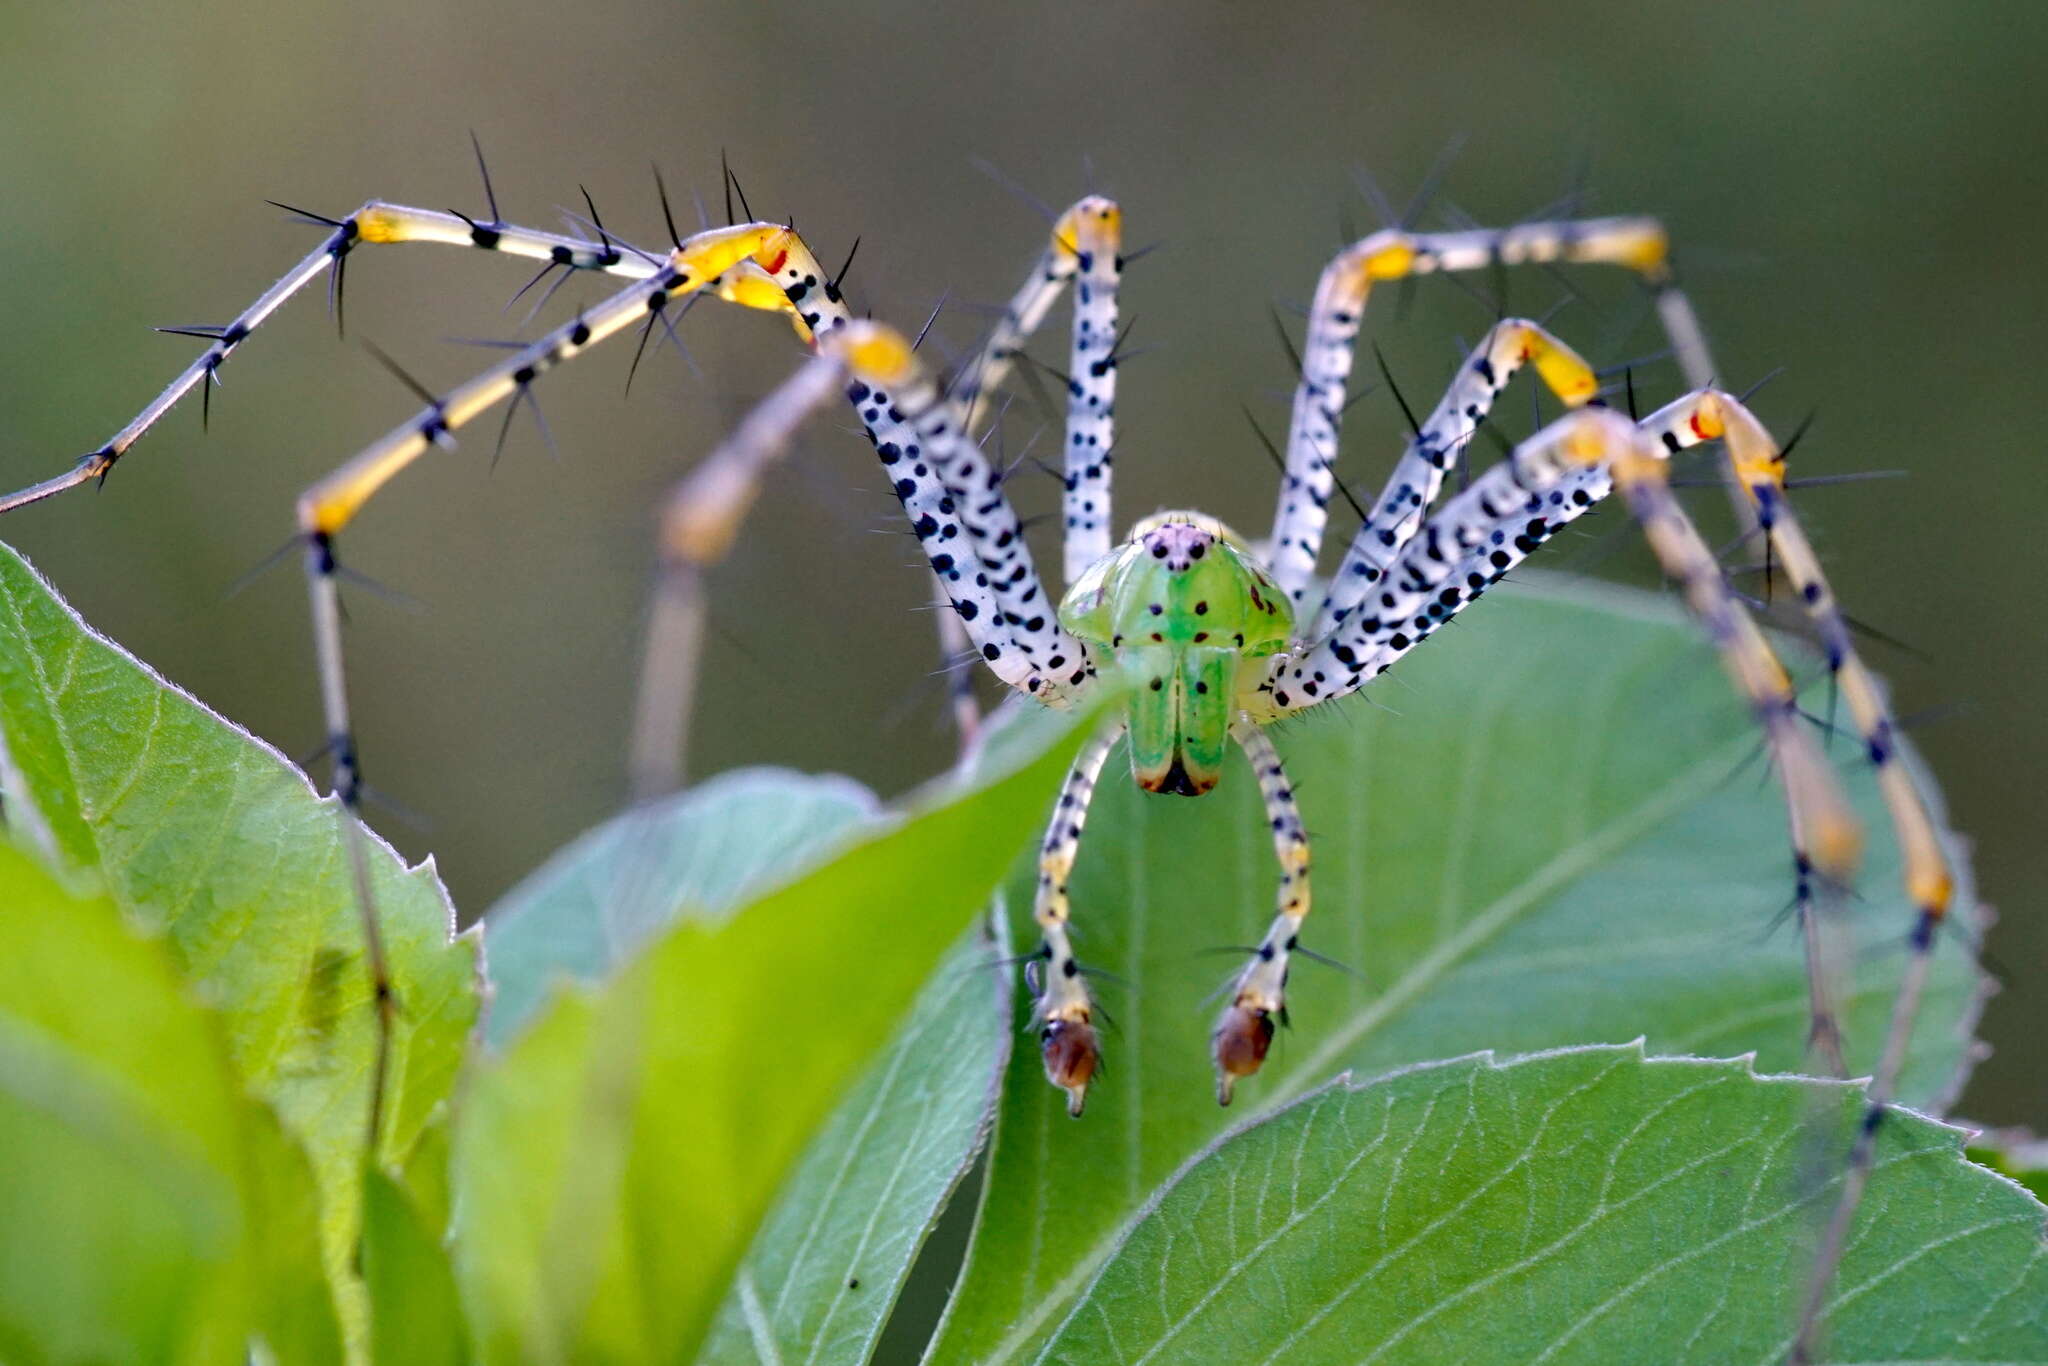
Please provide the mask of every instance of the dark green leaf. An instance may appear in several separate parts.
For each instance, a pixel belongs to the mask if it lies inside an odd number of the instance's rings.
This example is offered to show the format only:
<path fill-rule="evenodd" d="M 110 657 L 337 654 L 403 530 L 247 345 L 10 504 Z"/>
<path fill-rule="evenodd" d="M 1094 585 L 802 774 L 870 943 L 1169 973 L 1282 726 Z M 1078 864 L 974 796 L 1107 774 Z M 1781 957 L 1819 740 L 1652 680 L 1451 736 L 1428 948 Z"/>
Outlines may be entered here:
<path fill-rule="evenodd" d="M 982 1145 L 1010 1047 L 1008 968 L 994 966 L 1002 947 L 975 931 L 944 959 L 898 1032 L 847 1094 L 798 1162 L 744 1259 L 699 1360 L 705 1366 L 745 1362 L 855 1366 L 868 1360 L 920 1247 Z"/>
<path fill-rule="evenodd" d="M 1488 1056 L 1417 1067 L 1366 1085 L 1334 1084 L 1221 1143 L 1183 1174 L 1108 1257 L 1034 1361 L 1092 1364 L 1539 1362 L 1782 1363 L 1791 1343 L 1814 1239 L 1839 1180 L 1815 1181 L 1815 1158 L 1847 1150 L 1861 1117 L 1860 1091 L 1845 1084 L 1756 1076 L 1741 1062 L 1650 1060 L 1634 1046 L 1584 1048 L 1497 1064 Z M 1824 1359 L 1867 1363 L 2048 1362 L 2048 1254 L 2041 1237 L 2046 1210 L 2020 1188 L 1962 1160 L 1960 1131 L 1902 1112 L 1881 1131 L 1879 1163 L 1829 1306 Z"/>

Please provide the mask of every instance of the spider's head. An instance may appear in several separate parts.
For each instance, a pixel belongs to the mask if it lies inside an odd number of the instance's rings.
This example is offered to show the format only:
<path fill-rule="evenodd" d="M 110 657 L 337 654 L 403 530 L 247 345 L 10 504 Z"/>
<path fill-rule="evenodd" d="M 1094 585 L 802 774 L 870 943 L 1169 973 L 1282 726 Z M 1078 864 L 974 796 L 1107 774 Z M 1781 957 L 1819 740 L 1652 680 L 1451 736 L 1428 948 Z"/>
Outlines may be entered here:
<path fill-rule="evenodd" d="M 1240 538 L 1216 520 L 1194 513 L 1169 511 L 1140 522 L 1127 541 L 1083 573 L 1061 603 L 1060 620 L 1071 633 L 1103 649 L 1128 688 L 1127 725 L 1134 777 L 1147 791 L 1194 796 L 1216 786 L 1238 703 L 1240 665 L 1282 649 L 1294 625 L 1290 603 Z"/>

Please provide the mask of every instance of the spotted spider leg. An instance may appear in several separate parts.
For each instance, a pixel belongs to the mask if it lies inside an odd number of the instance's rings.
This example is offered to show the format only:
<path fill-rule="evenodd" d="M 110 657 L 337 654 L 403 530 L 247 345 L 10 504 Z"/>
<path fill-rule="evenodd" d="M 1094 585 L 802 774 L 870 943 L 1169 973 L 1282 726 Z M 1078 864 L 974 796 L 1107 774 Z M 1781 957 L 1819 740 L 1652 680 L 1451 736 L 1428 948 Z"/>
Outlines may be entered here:
<path fill-rule="evenodd" d="M 1084 683 L 1088 651 L 1063 631 L 1034 567 L 1020 521 L 1003 487 L 1003 476 L 968 430 L 963 403 L 942 398 L 919 366 L 916 398 L 866 391 L 858 380 L 848 394 L 929 557 L 981 657 L 1003 681 L 1059 706 Z M 783 260 L 738 268 L 735 277 L 753 272 L 771 277 L 789 294 L 783 308 L 805 327 L 825 334 L 852 317 L 835 290 L 813 288 L 824 276 L 803 241 L 792 233 Z"/>
<path fill-rule="evenodd" d="M 943 682 L 947 709 L 951 715 L 956 739 L 956 761 L 967 765 L 980 750 L 983 733 L 983 716 L 974 688 L 976 653 L 965 629 L 952 609 L 950 596 L 941 581 L 934 577 L 932 584 L 932 606 L 939 647 L 936 674 Z"/>
<path fill-rule="evenodd" d="M 1616 483 L 1612 463 L 1646 446 L 1659 459 L 1663 448 L 1649 439 L 1623 443 L 1617 433 L 1635 428 L 1609 409 L 1588 407 L 1566 415 L 1528 438 L 1429 518 L 1382 580 L 1377 596 L 1300 659 L 1278 654 L 1252 699 L 1251 717 L 1261 723 L 1349 693 L 1386 671 L 1554 535 L 1606 497 Z M 1667 544 L 1653 544 L 1718 646 L 1740 655 L 1738 689 L 1759 713 L 1770 751 L 1790 777 L 1788 795 L 1798 859 L 1839 886 L 1854 863 L 1856 821 L 1835 797 L 1831 770 L 1825 779 L 1810 776 L 1812 745 L 1784 739 L 1777 711 L 1799 715 L 1788 678 L 1744 610 L 1725 613 L 1715 604 L 1728 593 L 1724 582 L 1712 591 L 1690 581 L 1701 576 L 1688 558 L 1674 571 Z M 1666 543 L 1691 531 L 1689 519 L 1677 530 L 1657 533 Z M 1651 477 L 1635 469 L 1638 486 Z M 1679 525 L 1664 517 L 1658 527 Z"/>
<path fill-rule="evenodd" d="M 1293 405 L 1282 482 L 1268 551 L 1270 567 L 1294 604 L 1298 621 L 1315 615 L 1306 610 L 1326 525 L 1347 386 L 1364 309 L 1373 284 L 1427 274 L 1526 264 L 1610 264 L 1634 270 L 1658 293 L 1660 310 L 1691 384 L 1709 383 L 1711 366 L 1691 311 L 1670 270 L 1667 232 L 1654 218 L 1633 217 L 1530 223 L 1503 229 L 1420 234 L 1387 228 L 1340 251 L 1321 273 L 1310 311 Z"/>
<path fill-rule="evenodd" d="M 1354 663 L 1362 682 L 1378 676 L 1503 577 L 1545 541 L 1607 496 L 1613 486 L 1606 470 L 1597 464 L 1550 473 L 1534 453 L 1495 466 L 1432 518 L 1367 600 L 1366 615 L 1348 623 L 1353 629 L 1325 639 L 1298 666 L 1276 665 L 1269 680 L 1287 698 L 1329 699 L 1332 689 L 1349 692 Z M 1812 1046 L 1834 1073 L 1841 1074 L 1839 1034 L 1830 979 L 1841 954 L 1830 944 L 1823 917 L 1805 915 L 1815 881 L 1810 814 L 1795 806 L 1787 811 L 1796 893 L 1807 956 Z M 1821 887 L 1837 885 L 1823 875 Z"/>
<path fill-rule="evenodd" d="M 1416 430 L 1371 511 L 1353 539 L 1304 640 L 1315 641 L 1328 637 L 1366 597 L 1414 534 L 1440 492 L 1445 475 L 1468 446 L 1501 392 L 1522 367 L 1533 362 L 1543 383 L 1568 407 L 1578 407 L 1595 397 L 1598 381 L 1590 366 L 1570 348 L 1536 323 L 1523 319 L 1505 319 L 1495 325 L 1462 366 L 1435 410 Z"/>
<path fill-rule="evenodd" d="M 1067 575 L 1072 578 L 1076 521 L 1087 517 L 1106 548 L 1109 520 L 1109 447 L 1113 434 L 1116 292 L 1119 274 L 1120 212 L 1112 201 L 1093 195 L 1071 206 L 1055 223 L 1050 242 L 979 351 L 959 372 L 948 392 L 965 432 L 977 440 L 957 453 L 945 476 L 997 594 L 1007 624 L 1037 659 L 1072 656 L 1075 647 L 1063 639 L 1053 604 L 1034 567 L 1020 521 L 1002 488 L 1005 475 L 984 458 L 979 436 L 992 396 L 1068 281 L 1081 279 L 1073 326 L 1065 488 Z M 950 666 L 959 649 L 957 622 L 941 615 L 942 657 L 953 679 L 953 706 L 964 737 L 980 721 L 965 672 Z M 1091 461 L 1076 456 L 1098 450 L 1102 458 Z"/>
<path fill-rule="evenodd" d="M 1567 465 L 1554 458 L 1554 447 L 1576 435 L 1575 420 L 1603 414 L 1601 409 L 1580 409 L 1525 440 L 1512 456 L 1487 469 L 1427 518 L 1376 583 L 1373 591 L 1325 637 L 1274 657 L 1253 698 L 1253 716 L 1266 721 L 1354 691 L 1376 678 L 1551 537 L 1606 496 L 1612 486 L 1604 470 Z"/>
<path fill-rule="evenodd" d="M 325 240 L 231 321 L 217 328 L 169 329 L 207 337 L 207 348 L 119 431 L 63 473 L 0 498 L 0 514 L 104 477 L 150 428 L 194 388 L 214 383 L 217 371 L 240 346 L 292 296 L 324 273 L 331 273 L 330 299 L 337 303 L 344 262 L 359 246 L 417 243 L 464 246 L 540 261 L 567 271 L 591 271 L 642 281 L 665 269 L 660 258 L 640 254 L 610 239 L 599 243 L 497 221 L 494 204 L 492 221 L 474 220 L 461 215 L 370 200 L 344 219 L 319 221 L 332 227 Z"/>
<path fill-rule="evenodd" d="M 1101 769 L 1124 728 L 1120 719 L 1100 728 L 1077 755 L 1063 784 L 1041 847 L 1033 913 L 1042 935 L 1043 981 L 1035 983 L 1034 1019 L 1039 1028 L 1044 1063 L 1049 1080 L 1068 1094 L 1068 1114 L 1078 1118 L 1083 1111 L 1087 1089 L 1101 1063 L 1099 1032 L 1093 1024 L 1094 1007 L 1071 943 L 1069 881 Z"/>
<path fill-rule="evenodd" d="M 1292 954 L 1299 948 L 1299 930 L 1310 909 L 1310 844 L 1281 758 L 1271 740 L 1257 724 L 1240 721 L 1230 732 L 1250 763 L 1260 789 L 1280 869 L 1274 920 L 1233 984 L 1232 997 L 1212 1030 L 1212 1052 L 1217 1068 L 1218 1103 L 1230 1105 L 1237 1078 L 1255 1073 L 1264 1061 L 1277 1022 L 1285 1023 L 1284 993 Z"/>
<path fill-rule="evenodd" d="M 627 288 L 449 392 L 308 490 L 297 503 L 300 529 L 305 538 L 323 701 L 334 761 L 336 790 L 351 814 L 360 807 L 360 778 L 346 696 L 333 539 L 389 480 L 495 403 L 523 394 L 539 375 L 642 319 L 650 328 L 674 300 L 710 287 L 733 302 L 788 313 L 805 339 L 835 352 L 851 372 L 845 389 L 890 475 L 931 566 L 981 656 L 1004 682 L 1056 706 L 1071 702 L 1094 678 L 1087 651 L 1052 622 L 1027 640 L 1006 622 L 978 548 L 976 524 L 961 512 L 945 480 L 982 457 L 939 387 L 917 364 L 908 345 L 883 345 L 873 329 L 855 328 L 842 300 L 800 237 L 787 227 L 758 223 L 708 230 L 681 241 L 656 275 Z M 643 792 L 680 770 L 679 761 L 658 758 L 656 739 L 635 741 L 635 769 Z M 658 615 L 657 626 L 687 645 L 696 608 L 672 603 Z M 695 659 L 685 648 L 679 687 L 655 670 L 654 698 L 688 699 Z M 803 410 L 825 371 L 810 370 L 767 425 Z M 375 913 L 360 895 L 381 1000 L 388 996 L 375 939 Z M 719 474 L 744 473 L 762 460 L 737 457 L 721 464 Z M 689 576 L 669 575 L 671 591 L 688 597 Z M 380 1048 L 389 1049 L 390 1021 L 386 1010 Z"/>
<path fill-rule="evenodd" d="M 1080 259 L 1085 223 L 1090 217 L 1103 221 L 1092 209 L 1105 206 L 1110 211 L 1113 233 L 1118 226 L 1115 203 L 1091 195 L 1068 208 L 1055 222 L 1046 248 L 1032 267 L 977 352 L 961 370 L 952 387 L 953 398 L 963 405 L 969 430 L 982 431 L 992 412 L 994 399 L 1031 336 L 1043 322 L 1067 284 L 1082 270 Z M 1112 266 L 1120 270 L 1121 262 L 1112 260 Z"/>
<path fill-rule="evenodd" d="M 1843 955 L 1823 931 L 1829 917 L 1811 913 L 1816 880 L 1829 893 L 1846 888 L 1861 854 L 1861 824 L 1846 807 L 1832 769 L 1825 769 L 1826 780 L 1801 778 L 1802 771 L 1825 765 L 1807 732 L 1796 726 L 1801 715 L 1791 680 L 1720 573 L 1718 562 L 1676 502 L 1653 418 L 1640 425 L 1637 448 L 1612 474 L 1668 576 L 1680 584 L 1693 610 L 1722 651 L 1727 668 L 1766 726 L 1767 744 L 1787 791 L 1788 830 L 1795 869 L 1795 903 L 1805 940 L 1810 1020 L 1809 1043 L 1837 1076 L 1845 1074 L 1831 980 Z M 1798 799 L 1794 787 L 1823 790 L 1821 798 Z"/>
<path fill-rule="evenodd" d="M 1070 585 L 1111 549 L 1111 496 L 1116 378 L 1117 293 L 1120 271 L 1121 216 L 1115 203 L 1093 196 L 1073 209 L 1076 273 L 1065 446 L 1064 505 L 1064 580 Z"/>
<path fill-rule="evenodd" d="M 1822 1253 L 1801 1324 L 1799 1353 L 1809 1349 L 1822 1304 L 1874 1160 L 1876 1138 L 1897 1083 L 1931 965 L 1934 939 L 1951 908 L 1955 880 L 1934 821 L 1896 749 L 1898 728 L 1882 685 L 1862 660 L 1814 549 L 1787 496 L 1784 452 L 1760 421 L 1732 395 L 1707 389 L 1683 398 L 1645 419 L 1644 430 L 1671 452 L 1716 439 L 1724 440 L 1743 489 L 1754 502 L 1759 529 L 1768 539 L 1770 554 L 1789 579 L 1820 642 L 1832 680 L 1846 702 L 1879 785 L 1901 854 L 1905 887 L 1917 910 L 1908 938 L 1910 955 L 1867 1095 L 1865 1115 L 1851 1152 L 1844 1187 L 1823 1236 Z"/>
<path fill-rule="evenodd" d="M 1052 653 L 1057 675 L 1042 674 L 998 612 L 990 581 L 944 481 L 945 470 L 971 448 L 953 410 L 904 345 L 873 352 L 887 359 L 860 360 L 866 329 L 834 339 L 853 324 L 801 239 L 786 227 L 759 223 L 709 230 L 682 241 L 656 276 L 631 286 L 454 389 L 306 491 L 298 503 L 300 530 L 305 537 L 323 700 L 335 765 L 335 787 L 350 813 L 360 806 L 360 778 L 346 697 L 333 540 L 369 499 L 398 473 L 499 401 L 522 394 L 537 376 L 644 318 L 650 326 L 673 300 L 713 285 L 738 302 L 790 312 L 816 344 L 840 350 L 854 372 L 845 389 L 882 457 L 931 564 L 983 657 L 1003 681 L 1057 705 L 1070 700 L 1093 677 L 1084 648 L 1071 641 L 1072 654 Z M 678 769 L 657 758 L 654 739 L 635 742 L 636 774 L 644 789 Z M 686 655 L 680 692 L 656 678 L 656 696 L 688 697 L 694 659 Z M 687 637 L 692 609 L 669 607 L 660 618 Z M 364 898 L 366 937 L 375 936 L 374 913 Z M 818 381 L 813 370 L 799 399 Z"/>
<path fill-rule="evenodd" d="M 1715 556 L 1685 516 L 1669 486 L 1667 466 L 1653 438 L 1647 436 L 1635 451 L 1612 465 L 1624 498 L 1668 573 L 1680 583 L 1694 612 L 1720 647 L 1726 666 L 1765 723 L 1787 801 L 1816 873 L 1846 887 L 1860 852 L 1860 830 L 1809 732 L 1803 726 L 1789 679 L 1770 652 L 1760 630 L 1728 589 Z M 1787 1358 L 1792 1364 L 1812 1362 L 1827 1294 L 1839 1264 L 1847 1230 L 1871 1168 L 1876 1130 L 1885 1110 L 1873 1093 L 1852 1152 L 1843 1187 L 1815 1257 L 1801 1314 Z M 1825 777 L 1827 790 L 1811 823 L 1801 830 L 1802 801 L 1794 794 L 1795 765 L 1806 767 L 1815 786 Z"/>
<path fill-rule="evenodd" d="M 975 438 L 989 410 L 989 400 L 1069 280 L 1080 280 L 1073 327 L 1065 500 L 1069 529 L 1087 523 L 1084 544 L 1107 543 L 1109 520 L 1109 447 L 1113 437 L 1116 295 L 1119 274 L 1120 212 L 1112 201 L 1092 195 L 1071 206 L 1056 222 L 1049 244 L 984 344 L 953 382 L 948 395 L 960 434 Z M 942 478 L 1018 648 L 1032 664 L 1054 673 L 1087 652 L 1066 635 L 1032 561 L 1021 522 L 1003 489 L 1005 473 L 988 460 L 978 439 L 947 443 Z M 966 673 L 953 663 L 969 641 L 950 602 L 943 573 L 938 586 L 942 666 L 951 678 L 951 702 L 964 753 L 972 751 L 980 718 Z M 826 288 L 822 300 L 794 294 L 789 305 L 800 327 L 831 328 L 848 316 L 834 289 Z M 756 268 L 740 267 L 731 277 L 729 298 L 750 288 L 749 274 L 770 278 Z M 799 285 L 814 274 L 792 261 L 775 278 Z M 1065 546 L 1068 578 L 1075 574 L 1076 539 L 1070 530 Z M 888 440 L 869 427 L 869 435 L 886 454 Z M 757 296 L 735 300 L 765 306 Z"/>

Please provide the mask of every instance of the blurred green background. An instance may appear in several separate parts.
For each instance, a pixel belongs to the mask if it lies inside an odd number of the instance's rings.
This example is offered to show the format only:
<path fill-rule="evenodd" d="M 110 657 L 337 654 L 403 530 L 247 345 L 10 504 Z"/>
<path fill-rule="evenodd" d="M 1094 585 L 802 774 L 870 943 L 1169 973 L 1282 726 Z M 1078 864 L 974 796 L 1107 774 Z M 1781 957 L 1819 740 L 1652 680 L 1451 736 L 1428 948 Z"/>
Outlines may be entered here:
<path fill-rule="evenodd" d="M 1479 219 L 1509 220 L 1557 197 L 1589 158 L 1592 210 L 1662 213 L 1731 385 L 1786 368 L 1758 403 L 1782 431 L 1817 407 L 1801 472 L 1907 468 L 1912 478 L 1813 490 L 1801 499 L 1851 609 L 1926 655 L 1872 647 L 1905 712 L 1961 705 L 1922 735 L 2001 921 L 1989 952 L 2006 983 L 1986 1026 L 1996 1046 L 1962 1108 L 1986 1121 L 2048 1123 L 2038 1038 L 2048 1019 L 2041 806 L 2048 728 L 2035 683 L 2048 659 L 2029 550 L 2048 517 L 2034 386 L 2048 273 L 2040 229 L 2048 210 L 2048 6 L 2001 3 L 1672 4 L 1088 5 L 460 4 L 36 6 L 0 4 L 0 483 L 29 483 L 100 443 L 196 350 L 145 325 L 224 322 L 314 240 L 261 202 L 267 196 L 337 215 L 370 196 L 483 212 L 466 130 L 482 136 L 507 218 L 550 228 L 586 184 L 613 228 L 650 245 L 661 236 L 648 161 L 717 207 L 722 148 L 762 215 L 790 215 L 831 263 L 862 236 L 849 292 L 879 316 L 913 325 L 948 294 L 937 338 L 962 348 L 1041 244 L 1042 220 L 969 162 L 981 156 L 1049 202 L 1098 186 L 1122 199 L 1132 243 L 1166 243 L 1131 271 L 1124 306 L 1147 353 L 1124 370 L 1118 498 L 1124 518 L 1191 501 L 1257 534 L 1268 522 L 1274 477 L 1237 411 L 1247 401 L 1278 431 L 1288 374 L 1268 310 L 1305 300 L 1343 225 L 1373 225 L 1352 173 L 1365 166 L 1402 201 L 1452 139 L 1469 134 L 1444 196 Z M 379 822 L 409 853 L 432 853 L 468 915 L 618 801 L 654 508 L 661 493 L 797 356 L 780 321 L 706 306 L 684 326 L 701 374 L 658 352 L 622 402 L 629 347 L 590 359 L 540 389 L 562 462 L 522 422 L 493 474 L 488 429 L 404 479 L 345 536 L 345 559 L 426 604 L 417 614 L 356 594 L 351 680 L 370 781 L 426 823 Z M 293 494 L 415 406 L 354 341 L 372 337 L 436 387 L 489 363 L 448 337 L 511 335 L 524 309 L 500 310 L 527 271 L 478 253 L 412 248 L 355 255 L 343 344 L 312 295 L 291 306 L 227 367 L 207 437 L 190 402 L 135 450 L 106 488 L 21 512 L 1 527 L 96 624 L 196 694 L 293 754 L 320 740 L 300 578 L 290 566 L 228 601 L 223 590 L 286 537 Z M 753 762 L 838 770 L 897 791 L 947 762 L 921 578 L 866 449 L 837 416 L 814 424 L 719 581 L 711 669 L 695 733 L 697 773 Z M 1373 322 L 1419 407 L 1490 315 L 1440 283 Z M 1606 364 L 1659 346 L 1626 282 L 1593 279 L 1554 325 Z M 1371 486 L 1399 445 L 1398 415 L 1382 397 L 1353 412 L 1345 470 Z M 1605 554 L 1610 515 L 1548 562 L 1648 581 L 1634 545 Z M 1518 276 L 1509 302 L 1534 313 L 1561 297 L 1552 280 Z M 582 277 L 557 296 L 554 319 L 604 286 Z M 1643 371 L 1647 399 L 1674 392 L 1669 365 Z M 1053 506 L 1050 480 L 1023 481 L 1028 511 Z M 1027 402 L 1011 422 L 1019 441 L 1041 422 Z"/>

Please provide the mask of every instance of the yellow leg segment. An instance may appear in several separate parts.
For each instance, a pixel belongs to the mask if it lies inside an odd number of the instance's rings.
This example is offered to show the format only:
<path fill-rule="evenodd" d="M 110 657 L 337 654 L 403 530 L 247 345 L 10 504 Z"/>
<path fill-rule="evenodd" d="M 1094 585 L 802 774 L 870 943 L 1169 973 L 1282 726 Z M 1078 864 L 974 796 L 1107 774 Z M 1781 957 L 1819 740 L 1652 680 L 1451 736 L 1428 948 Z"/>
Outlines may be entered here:
<path fill-rule="evenodd" d="M 1733 396 L 1709 388 L 1687 396 L 1652 415 L 1642 426 L 1669 452 L 1718 438 L 1726 443 L 1730 465 L 1774 560 L 1791 582 L 1826 655 L 1827 662 L 1873 766 L 1902 857 L 1905 886 L 1918 911 L 1908 939 L 1910 955 L 1868 1092 L 1863 1123 L 1851 1152 L 1844 1187 L 1824 1234 L 1793 1354 L 1795 1362 L 1811 1359 L 1822 1309 L 1874 1160 L 1876 1136 L 1894 1094 L 1931 965 L 1934 937 L 1951 910 L 1955 880 L 1932 816 L 1897 752 L 1897 728 L 1881 683 L 1862 661 L 1818 557 L 1787 496 L 1785 453 L 1761 422 Z"/>

